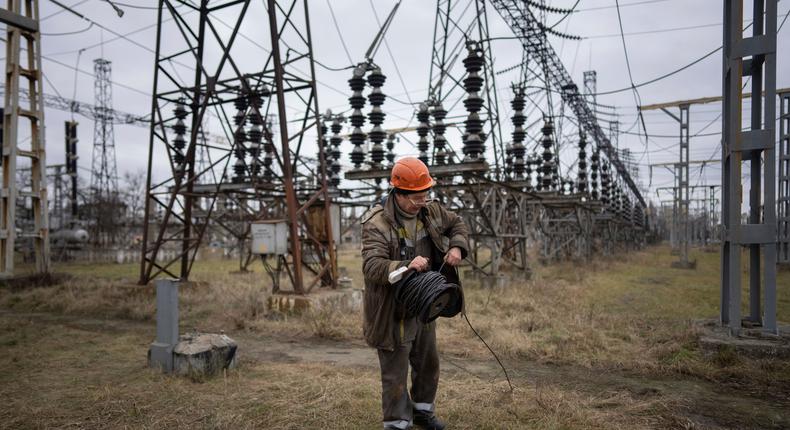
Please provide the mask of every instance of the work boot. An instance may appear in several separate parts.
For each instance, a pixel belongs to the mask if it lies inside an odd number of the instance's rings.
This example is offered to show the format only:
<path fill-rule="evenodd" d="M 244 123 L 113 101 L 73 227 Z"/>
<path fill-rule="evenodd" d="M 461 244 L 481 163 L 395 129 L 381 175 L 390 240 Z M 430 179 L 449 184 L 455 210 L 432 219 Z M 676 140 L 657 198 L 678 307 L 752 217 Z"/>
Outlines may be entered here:
<path fill-rule="evenodd" d="M 417 426 L 423 429 L 428 430 L 444 430 L 446 426 L 444 422 L 437 418 L 433 412 L 414 410 L 413 413 L 413 423 Z"/>

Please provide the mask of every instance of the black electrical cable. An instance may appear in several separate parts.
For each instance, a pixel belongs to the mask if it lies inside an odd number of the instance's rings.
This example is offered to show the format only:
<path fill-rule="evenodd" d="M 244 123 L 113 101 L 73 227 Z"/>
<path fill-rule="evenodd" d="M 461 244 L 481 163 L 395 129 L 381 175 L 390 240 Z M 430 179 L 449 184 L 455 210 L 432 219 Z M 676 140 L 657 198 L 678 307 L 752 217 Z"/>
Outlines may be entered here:
<path fill-rule="evenodd" d="M 472 331 L 486 347 L 500 366 L 506 378 L 511 392 L 514 390 L 509 374 L 498 356 L 472 325 L 464 309 L 464 302 L 462 289 L 458 284 L 447 283 L 447 279 L 438 271 L 432 271 L 420 273 L 411 271 L 396 285 L 395 299 L 405 308 L 408 317 L 417 317 L 422 323 L 427 324 L 440 316 L 451 317 L 461 313 Z"/>
<path fill-rule="evenodd" d="M 404 306 L 407 317 L 417 317 L 420 322 L 426 324 L 431 322 L 440 316 L 452 317 L 458 314 L 463 308 L 463 292 L 458 284 L 448 283 L 446 277 L 435 271 L 421 273 L 412 271 L 408 273 L 404 279 L 397 284 L 395 295 L 397 301 Z"/>

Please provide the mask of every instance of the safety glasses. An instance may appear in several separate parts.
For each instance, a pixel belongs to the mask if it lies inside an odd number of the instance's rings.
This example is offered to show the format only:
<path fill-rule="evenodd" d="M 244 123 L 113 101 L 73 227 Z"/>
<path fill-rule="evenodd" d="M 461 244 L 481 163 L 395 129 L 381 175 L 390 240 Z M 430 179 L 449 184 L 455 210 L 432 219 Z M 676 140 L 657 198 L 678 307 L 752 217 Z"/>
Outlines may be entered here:
<path fill-rule="evenodd" d="M 406 195 L 407 200 L 413 205 L 418 207 L 422 207 L 426 205 L 429 200 L 429 196 L 427 192 L 425 194 L 420 194 Z"/>

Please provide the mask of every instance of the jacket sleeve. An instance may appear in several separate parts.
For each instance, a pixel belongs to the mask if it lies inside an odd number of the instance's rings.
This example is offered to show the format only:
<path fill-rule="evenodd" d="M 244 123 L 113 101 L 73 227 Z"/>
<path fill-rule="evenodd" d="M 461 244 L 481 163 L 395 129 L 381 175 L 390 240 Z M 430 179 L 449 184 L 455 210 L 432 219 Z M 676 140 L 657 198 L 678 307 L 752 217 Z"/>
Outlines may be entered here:
<path fill-rule="evenodd" d="M 389 285 L 388 276 L 390 272 L 402 266 L 408 265 L 408 261 L 391 260 L 389 251 L 390 245 L 385 234 L 380 231 L 373 223 L 368 222 L 363 223 L 362 234 L 362 244 L 363 272 L 365 279 L 367 285 Z"/>
<path fill-rule="evenodd" d="M 461 248 L 462 258 L 466 258 L 469 251 L 469 231 L 468 227 L 461 217 L 455 213 L 444 208 L 443 206 L 439 205 L 443 222 L 445 228 L 444 235 L 449 238 L 449 248 L 456 247 Z"/>

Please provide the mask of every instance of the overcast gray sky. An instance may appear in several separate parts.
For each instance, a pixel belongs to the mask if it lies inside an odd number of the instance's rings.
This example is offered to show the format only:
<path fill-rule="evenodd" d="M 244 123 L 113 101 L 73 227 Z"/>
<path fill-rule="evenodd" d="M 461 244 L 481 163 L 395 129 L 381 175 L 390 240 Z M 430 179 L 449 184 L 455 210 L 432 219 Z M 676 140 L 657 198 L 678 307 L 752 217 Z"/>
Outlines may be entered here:
<path fill-rule="evenodd" d="M 44 92 L 93 103 L 93 60 L 102 56 L 112 62 L 114 108 L 141 115 L 149 115 L 153 78 L 156 13 L 154 0 L 123 0 L 117 4 L 125 13 L 121 19 L 104 0 L 61 0 L 86 17 L 121 35 L 133 32 L 126 41 L 65 11 L 48 0 L 41 0 L 43 69 L 47 79 Z M 722 44 L 722 2 L 718 0 L 621 0 L 620 6 L 633 79 L 637 84 L 667 73 L 710 52 Z M 628 87 L 629 81 L 614 0 L 582 0 L 577 11 L 556 28 L 584 38 L 578 42 L 551 37 L 550 41 L 581 88 L 583 70 L 597 70 L 599 92 Z M 383 90 L 403 101 L 419 102 L 426 97 L 435 6 L 434 0 L 404 0 L 386 37 L 387 47 L 382 46 L 375 59 L 389 78 Z M 720 51 L 685 71 L 639 90 L 643 104 L 720 95 L 722 58 Z M 378 28 L 376 14 L 381 21 L 397 1 L 393 0 L 330 0 L 341 35 L 354 62 L 361 61 Z M 641 181 L 649 183 L 647 163 L 677 161 L 678 148 L 675 136 L 678 132 L 677 123 L 663 112 L 655 111 L 644 114 L 650 141 L 633 134 L 619 136 L 621 147 L 631 148 L 642 167 Z M 309 0 L 315 58 L 328 67 L 345 67 L 350 63 L 332 21 L 328 0 Z M 236 52 L 240 63 L 253 67 L 267 55 L 258 45 L 268 48 L 269 44 L 263 1 L 258 0 L 250 7 L 242 32 L 247 39 L 239 41 Z M 115 130 L 119 174 L 146 168 L 148 129 L 119 124 Z M 321 110 L 344 111 L 347 107 L 349 70 L 337 72 L 317 67 Z M 48 162 L 63 163 L 63 122 L 69 118 L 69 113 L 48 109 L 46 113 Z M 599 103 L 617 106 L 622 129 L 637 132 L 635 98 L 630 91 L 599 97 Z M 720 132 L 720 102 L 691 107 L 691 135 L 707 125 L 703 133 Z M 80 165 L 86 180 L 89 176 L 93 131 L 93 121 L 79 117 Z M 492 41 L 496 71 L 520 62 L 520 51 L 517 41 Z M 787 57 L 790 29 L 783 27 L 778 36 L 778 87 L 790 87 L 790 64 Z M 691 160 L 719 158 L 718 136 L 692 138 Z M 389 113 L 385 128 L 407 125 L 414 108 L 388 99 L 383 108 Z M 509 75 L 504 74 L 498 83 L 505 133 L 509 137 Z M 720 168 L 716 163 L 702 172 L 692 167 L 692 183 L 719 183 Z M 489 4 L 490 36 L 513 35 Z M 672 185 L 672 174 L 655 170 L 652 180 L 653 187 Z M 779 3 L 780 24 L 790 8 L 785 0 Z M 398 154 L 417 152 L 403 141 L 398 146 Z M 573 0 L 548 1 L 554 7 L 571 7 Z M 348 164 L 349 143 L 345 141 L 343 163 Z M 558 16 L 549 15 L 547 22 L 553 23 Z M 395 63 L 403 81 L 398 80 Z M 655 191 L 648 196 L 655 201 Z"/>

